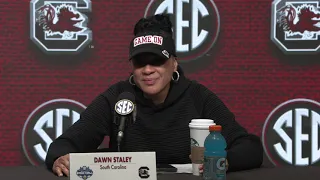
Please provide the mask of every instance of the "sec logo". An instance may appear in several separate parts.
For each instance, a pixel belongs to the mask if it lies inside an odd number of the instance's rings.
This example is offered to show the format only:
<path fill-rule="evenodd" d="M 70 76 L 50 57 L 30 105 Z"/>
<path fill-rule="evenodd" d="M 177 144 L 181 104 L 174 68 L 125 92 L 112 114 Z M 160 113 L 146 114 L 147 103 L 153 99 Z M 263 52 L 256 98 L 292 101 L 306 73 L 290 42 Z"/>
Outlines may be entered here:
<path fill-rule="evenodd" d="M 119 101 L 115 104 L 115 108 L 116 112 L 120 115 L 127 115 L 131 113 L 131 111 L 132 113 L 134 109 L 134 105 L 132 101 L 125 99 L 123 99 Z"/>
<path fill-rule="evenodd" d="M 68 128 L 80 119 L 80 114 L 86 107 L 82 104 L 76 101 L 68 99 L 55 99 L 44 103 L 37 107 L 28 117 L 24 125 L 22 132 L 22 147 L 26 157 L 32 165 L 38 166 L 44 162 L 47 154 L 48 149 L 51 143 L 57 138 Z"/>
<path fill-rule="evenodd" d="M 172 19 L 174 35 L 177 56 L 179 57 L 179 62 L 188 62 L 193 60 L 197 60 L 201 57 L 207 54 L 213 46 L 217 40 L 220 29 L 220 19 L 218 9 L 216 5 L 213 0 L 152 0 L 147 7 L 145 11 L 145 17 L 157 14 L 167 13 L 172 15 Z"/>
<path fill-rule="evenodd" d="M 309 99 L 292 99 L 281 104 L 272 111 L 267 118 L 264 125 L 262 135 L 263 145 L 266 153 L 270 161 L 276 166 L 319 166 L 320 164 L 319 132 L 320 124 L 320 103 Z"/>

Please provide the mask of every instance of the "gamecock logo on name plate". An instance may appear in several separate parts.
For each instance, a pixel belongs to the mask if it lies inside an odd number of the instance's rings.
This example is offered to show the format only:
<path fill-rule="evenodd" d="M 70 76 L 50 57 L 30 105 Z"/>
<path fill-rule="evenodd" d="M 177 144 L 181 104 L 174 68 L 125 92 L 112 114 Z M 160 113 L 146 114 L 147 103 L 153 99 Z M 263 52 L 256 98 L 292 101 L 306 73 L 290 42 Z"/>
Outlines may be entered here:
<path fill-rule="evenodd" d="M 319 39 L 320 31 L 320 1 L 316 1 L 306 0 L 302 1 L 294 0 L 275 0 L 272 4 L 272 14 L 271 35 L 271 39 L 283 52 L 288 53 L 296 53 L 305 54 L 318 53 L 320 50 L 320 43 Z"/>
<path fill-rule="evenodd" d="M 88 17 L 83 13 L 87 12 L 91 12 L 91 0 L 68 0 L 64 1 L 52 0 L 32 0 L 30 3 L 30 38 L 40 49 L 46 53 L 78 53 L 82 51 L 92 40 L 92 32 L 87 26 L 88 21 Z"/>

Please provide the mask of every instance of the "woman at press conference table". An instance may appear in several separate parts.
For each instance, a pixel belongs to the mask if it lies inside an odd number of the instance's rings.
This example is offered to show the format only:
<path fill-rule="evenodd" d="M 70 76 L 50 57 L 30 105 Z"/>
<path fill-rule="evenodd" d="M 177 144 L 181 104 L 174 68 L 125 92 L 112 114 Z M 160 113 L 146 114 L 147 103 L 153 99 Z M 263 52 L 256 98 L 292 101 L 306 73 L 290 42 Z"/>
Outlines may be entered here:
<path fill-rule="evenodd" d="M 45 161 L 48 168 L 60 176 L 69 174 L 69 153 L 76 152 L 95 152 L 106 135 L 110 137 L 109 151 L 117 151 L 117 126 L 113 123 L 115 105 L 118 97 L 122 92 L 131 92 L 135 97 L 137 112 L 135 122 L 126 129 L 124 138 L 122 142 L 121 151 L 135 152 L 140 151 L 155 151 L 157 163 L 162 164 L 183 164 L 190 163 L 190 133 L 188 125 L 191 119 L 200 118 L 212 119 L 218 124 L 222 126 L 222 134 L 225 138 L 227 143 L 227 151 L 228 171 L 237 171 L 261 167 L 263 159 L 263 149 L 259 137 L 248 133 L 242 126 L 237 123 L 233 114 L 216 95 L 204 86 L 185 77 L 182 68 L 178 65 L 172 33 L 172 25 L 167 15 L 156 15 L 146 18 L 139 19 L 134 28 L 134 37 L 130 44 L 130 61 L 132 65 L 132 74 L 127 80 L 116 83 L 96 97 L 81 115 L 80 119 L 50 145 Z M 140 43 L 134 39 L 147 35 L 163 37 L 162 43 Z"/>

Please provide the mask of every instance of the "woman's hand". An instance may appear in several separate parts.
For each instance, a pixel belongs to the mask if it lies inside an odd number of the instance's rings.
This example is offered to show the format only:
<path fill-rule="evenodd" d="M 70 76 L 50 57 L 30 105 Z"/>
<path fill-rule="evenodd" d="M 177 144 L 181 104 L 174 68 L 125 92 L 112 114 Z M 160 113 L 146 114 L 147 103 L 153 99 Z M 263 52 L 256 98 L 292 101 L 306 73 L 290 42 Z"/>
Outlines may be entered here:
<path fill-rule="evenodd" d="M 70 169 L 69 164 L 70 166 L 69 159 L 69 154 L 62 156 L 55 160 L 54 165 L 53 163 L 53 167 L 52 169 L 54 173 L 61 177 L 62 175 L 63 177 L 63 174 L 67 176 L 69 176 L 69 167 Z"/>

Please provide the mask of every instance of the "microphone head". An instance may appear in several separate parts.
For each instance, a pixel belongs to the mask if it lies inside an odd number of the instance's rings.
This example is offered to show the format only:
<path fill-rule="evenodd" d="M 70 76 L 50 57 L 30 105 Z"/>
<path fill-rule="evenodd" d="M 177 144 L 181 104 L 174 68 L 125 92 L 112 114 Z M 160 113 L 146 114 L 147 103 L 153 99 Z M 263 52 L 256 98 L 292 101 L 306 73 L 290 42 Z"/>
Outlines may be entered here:
<path fill-rule="evenodd" d="M 116 104 L 115 105 L 115 110 L 117 114 L 124 116 L 130 114 L 134 111 L 135 107 L 135 97 L 132 93 L 128 92 L 123 92 L 118 96 L 118 100 Z"/>

